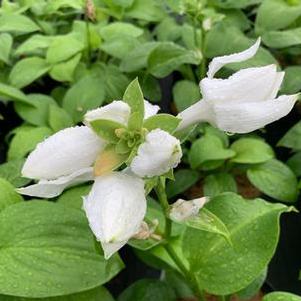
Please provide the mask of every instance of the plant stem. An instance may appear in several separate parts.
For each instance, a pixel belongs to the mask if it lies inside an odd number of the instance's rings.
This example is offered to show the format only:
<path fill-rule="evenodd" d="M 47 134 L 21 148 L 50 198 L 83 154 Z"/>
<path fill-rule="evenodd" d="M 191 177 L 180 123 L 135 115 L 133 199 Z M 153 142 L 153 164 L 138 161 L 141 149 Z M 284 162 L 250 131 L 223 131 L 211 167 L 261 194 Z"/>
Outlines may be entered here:
<path fill-rule="evenodd" d="M 157 195 L 165 216 L 165 229 L 164 234 L 166 242 L 163 246 L 170 257 L 174 262 L 182 273 L 186 279 L 190 284 L 199 301 L 205 301 L 204 295 L 202 291 L 199 287 L 196 279 L 193 273 L 191 273 L 187 267 L 183 264 L 182 260 L 175 251 L 169 243 L 169 240 L 171 236 L 172 226 L 172 221 L 168 218 L 169 212 L 169 205 L 165 189 L 165 178 L 159 178 L 159 183 L 156 188 L 156 193 Z"/>

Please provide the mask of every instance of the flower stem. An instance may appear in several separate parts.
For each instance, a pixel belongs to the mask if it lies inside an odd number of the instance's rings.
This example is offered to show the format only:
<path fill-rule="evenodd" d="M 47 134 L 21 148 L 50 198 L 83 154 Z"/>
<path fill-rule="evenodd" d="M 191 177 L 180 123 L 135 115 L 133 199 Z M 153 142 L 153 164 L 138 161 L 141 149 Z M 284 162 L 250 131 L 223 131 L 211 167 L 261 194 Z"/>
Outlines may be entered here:
<path fill-rule="evenodd" d="M 182 273 L 186 279 L 190 284 L 190 285 L 197 297 L 199 301 L 205 301 L 204 295 L 203 291 L 199 289 L 198 283 L 193 273 L 190 272 L 188 268 L 184 265 L 182 260 L 175 251 L 170 244 L 169 240 L 171 236 L 172 226 L 172 222 L 169 218 L 169 205 L 165 189 L 165 178 L 159 178 L 159 182 L 156 188 L 156 193 L 157 195 L 165 216 L 165 229 L 164 234 L 166 242 L 163 246 L 170 257 L 174 262 Z"/>

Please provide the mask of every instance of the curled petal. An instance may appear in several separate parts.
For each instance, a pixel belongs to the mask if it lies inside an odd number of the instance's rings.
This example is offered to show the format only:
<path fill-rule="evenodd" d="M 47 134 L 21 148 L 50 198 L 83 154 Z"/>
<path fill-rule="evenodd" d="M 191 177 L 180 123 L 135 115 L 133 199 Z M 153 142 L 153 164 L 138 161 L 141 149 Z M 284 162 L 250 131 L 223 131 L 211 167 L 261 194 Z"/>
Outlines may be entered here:
<path fill-rule="evenodd" d="M 49 180 L 58 178 L 62 176 L 66 176 L 84 168 L 90 167 L 94 162 L 97 156 L 105 146 L 105 142 L 100 139 L 91 129 L 85 126 L 78 126 L 64 129 L 56 133 L 37 145 L 36 149 L 30 153 L 22 169 L 22 175 L 28 178 L 37 179 L 45 179 Z"/>
<path fill-rule="evenodd" d="M 137 155 L 134 157 L 130 166 L 131 170 L 136 174 L 141 177 L 150 177 L 162 175 L 178 165 L 182 156 L 182 152 L 180 144 L 180 141 L 173 136 L 166 132 L 160 129 L 155 129 L 147 134 L 145 142 L 140 145 L 138 149 Z"/>
<path fill-rule="evenodd" d="M 113 102 L 107 105 L 87 112 L 84 117 L 84 123 L 88 125 L 90 122 L 98 119 L 102 119 L 115 121 L 122 124 L 127 125 L 131 110 L 128 104 L 122 101 L 113 101 Z"/>
<path fill-rule="evenodd" d="M 171 209 L 169 215 L 172 220 L 179 221 L 179 222 L 184 221 L 188 219 L 197 215 L 202 207 L 209 201 L 209 197 L 203 197 L 201 198 L 194 199 L 192 200 L 186 201 L 182 199 L 177 200 L 176 202 L 171 205 Z"/>
<path fill-rule="evenodd" d="M 78 185 L 78 184 L 93 180 L 93 171 L 92 167 L 88 167 L 90 168 L 85 168 L 77 171 L 67 176 L 61 177 L 55 180 L 41 180 L 36 184 L 32 185 L 22 188 L 16 189 L 20 194 L 37 197 L 46 198 L 51 198 L 60 195 L 63 191 L 65 189 L 72 186 Z"/>
<path fill-rule="evenodd" d="M 144 182 L 137 177 L 118 172 L 111 173 L 97 177 L 88 196 L 84 198 L 84 208 L 91 228 L 96 237 L 101 243 L 105 254 L 105 258 L 109 258 L 112 254 L 122 247 L 132 236 L 136 234 L 145 215 L 146 211 L 146 200 L 144 192 Z"/>
<path fill-rule="evenodd" d="M 268 66 L 253 68 L 249 68 L 241 70 L 235 73 L 227 79 L 213 79 L 205 78 L 200 83 L 201 92 L 204 99 L 216 103 L 227 103 L 230 105 L 233 103 L 253 101 L 262 101 L 275 98 L 282 82 L 284 74 L 282 71 L 278 73 L 276 65 L 268 65 Z"/>
<path fill-rule="evenodd" d="M 293 107 L 299 95 L 284 95 L 275 99 L 262 102 L 251 102 L 240 104 L 227 105 L 225 104 L 221 105 L 219 104 L 214 106 L 211 116 L 208 116 L 208 121 L 220 129 L 226 131 L 236 133 L 247 133 L 263 127 L 268 124 L 277 120 L 283 117 L 289 113 Z"/>
<path fill-rule="evenodd" d="M 151 103 L 146 100 L 144 100 L 144 111 L 145 111 L 144 115 L 144 119 L 146 119 L 152 116 L 157 114 L 157 113 L 160 109 L 160 107 L 156 105 L 151 104 Z"/>
<path fill-rule="evenodd" d="M 220 70 L 224 65 L 231 63 L 241 62 L 247 60 L 251 58 L 255 55 L 259 48 L 261 40 L 259 37 L 254 45 L 253 45 L 249 48 L 241 52 L 229 55 L 217 57 L 214 58 L 209 65 L 208 71 L 207 74 L 208 78 L 213 78 L 216 72 Z"/>

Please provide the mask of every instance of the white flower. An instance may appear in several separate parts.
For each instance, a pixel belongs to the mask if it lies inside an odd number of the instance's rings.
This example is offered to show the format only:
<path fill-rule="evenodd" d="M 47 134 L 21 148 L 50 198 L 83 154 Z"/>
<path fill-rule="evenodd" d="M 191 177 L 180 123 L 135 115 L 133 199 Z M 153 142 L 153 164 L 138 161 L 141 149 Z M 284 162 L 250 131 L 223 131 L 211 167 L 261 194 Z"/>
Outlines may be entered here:
<path fill-rule="evenodd" d="M 218 128 L 225 131 L 236 133 L 247 133 L 263 127 L 268 124 L 281 118 L 289 113 L 297 99 L 297 95 L 285 95 L 275 98 L 277 94 L 284 77 L 284 72 L 277 72 L 277 65 L 270 65 L 262 67 L 243 69 L 235 73 L 227 79 L 217 79 L 213 78 L 216 72 L 222 68 L 226 64 L 247 60 L 255 55 L 260 45 L 260 38 L 256 43 L 248 49 L 242 52 L 226 56 L 218 57 L 213 59 L 209 66 L 207 77 L 200 82 L 200 86 L 203 99 L 180 113 L 179 116 L 182 120 L 178 129 L 179 130 L 196 123 L 206 121 Z"/>
<path fill-rule="evenodd" d="M 182 222 L 180 221 L 185 221 L 193 217 L 197 216 L 200 210 L 209 200 L 207 197 L 201 197 L 203 198 L 199 198 L 188 201 L 186 201 L 182 199 L 177 200 L 176 202 L 171 205 L 171 209 L 169 215 L 170 218 L 175 221 Z"/>
<path fill-rule="evenodd" d="M 180 144 L 180 141 L 168 133 L 160 129 L 155 129 L 150 132 L 146 135 L 145 142 L 140 145 L 138 149 L 137 154 L 133 159 L 130 166 L 131 170 L 137 175 L 141 177 L 150 177 L 162 175 L 178 165 L 182 156 L 182 152 Z"/>
<path fill-rule="evenodd" d="M 93 179 L 93 174 L 92 167 L 98 155 L 105 147 L 105 142 L 101 139 L 89 128 L 85 126 L 77 126 L 64 129 L 56 133 L 37 145 L 34 151 L 32 151 L 25 162 L 22 171 L 22 176 L 39 180 L 38 183 L 27 187 L 18 189 L 19 192 L 26 195 L 41 197 L 53 197 L 58 195 L 66 188 Z"/>
<path fill-rule="evenodd" d="M 137 177 L 117 172 L 113 172 L 109 174 L 97 177 L 91 191 L 88 196 L 84 198 L 84 208 L 91 228 L 96 237 L 101 243 L 105 254 L 105 258 L 109 258 L 114 253 L 127 243 L 128 240 L 138 232 L 146 212 L 146 200 L 144 192 L 144 182 Z"/>
<path fill-rule="evenodd" d="M 113 101 L 113 102 L 105 106 L 89 111 L 85 114 L 84 119 L 85 124 L 89 125 L 90 122 L 99 119 L 113 120 L 127 126 L 128 121 L 131 111 L 130 106 L 126 103 L 122 101 Z M 158 112 L 160 108 L 156 105 L 152 105 L 152 104 L 145 100 L 144 101 L 144 118 L 146 119 L 154 115 Z"/>

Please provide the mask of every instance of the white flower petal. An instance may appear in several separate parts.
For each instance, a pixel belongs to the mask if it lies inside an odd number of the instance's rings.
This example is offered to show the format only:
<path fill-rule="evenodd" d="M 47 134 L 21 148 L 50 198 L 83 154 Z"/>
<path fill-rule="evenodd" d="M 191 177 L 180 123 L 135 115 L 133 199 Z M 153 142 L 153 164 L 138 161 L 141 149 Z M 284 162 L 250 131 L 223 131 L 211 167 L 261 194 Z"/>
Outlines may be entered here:
<path fill-rule="evenodd" d="M 90 122 L 98 119 L 102 119 L 115 121 L 122 124 L 127 125 L 131 110 L 128 104 L 123 101 L 119 100 L 115 101 L 114 101 L 107 105 L 87 112 L 84 117 L 84 123 L 88 125 Z"/>
<path fill-rule="evenodd" d="M 62 191 L 68 187 L 74 186 L 92 180 L 94 176 L 93 173 L 93 168 L 89 167 L 90 168 L 85 168 L 77 171 L 67 176 L 61 177 L 55 180 L 41 180 L 36 184 L 32 185 L 22 188 L 16 189 L 20 194 L 32 196 L 36 197 L 49 198 L 55 197 L 62 193 Z"/>
<path fill-rule="evenodd" d="M 109 243 L 101 242 L 102 247 L 104 252 L 104 255 L 105 259 L 108 259 L 115 253 L 124 246 L 127 242 L 127 240 L 121 242 Z"/>
<path fill-rule="evenodd" d="M 178 165 L 182 156 L 182 152 L 180 144 L 180 141 L 173 136 L 166 132 L 160 129 L 155 129 L 147 134 L 145 142 L 140 145 L 138 149 L 137 155 L 134 157 L 130 166 L 131 170 L 136 174 L 141 177 L 149 177 L 162 175 Z"/>
<path fill-rule="evenodd" d="M 55 179 L 59 177 L 68 175 L 78 170 L 91 166 L 95 160 L 97 156 L 105 146 L 105 142 L 98 137 L 91 129 L 85 126 L 79 126 L 75 127 L 67 128 L 56 133 L 37 145 L 36 149 L 30 153 L 22 169 L 22 174 L 24 177 L 36 179 Z"/>
<path fill-rule="evenodd" d="M 275 98 L 283 78 L 283 72 L 277 73 L 277 69 L 276 65 L 268 65 L 268 66 L 253 68 L 249 68 L 241 70 L 235 73 L 227 79 L 213 79 L 205 78 L 200 83 L 201 92 L 204 99 L 215 103 L 219 102 L 220 103 L 224 102 L 229 104 L 238 102 L 261 101 Z"/>
<path fill-rule="evenodd" d="M 203 99 L 197 102 L 183 111 L 178 114 L 178 116 L 181 120 L 179 126 L 177 127 L 177 131 L 180 131 L 194 124 L 206 121 L 213 115 L 212 111 L 212 107 L 211 103 Z"/>
<path fill-rule="evenodd" d="M 97 177 L 91 191 L 88 196 L 84 198 L 84 208 L 91 228 L 96 237 L 102 244 L 106 253 L 106 258 L 109 257 L 128 241 L 138 230 L 146 212 L 146 200 L 144 190 L 144 181 L 136 177 L 130 176 L 126 174 L 118 172 L 111 173 Z"/>
<path fill-rule="evenodd" d="M 151 104 L 151 103 L 146 100 L 144 100 L 144 111 L 145 109 L 144 115 L 144 119 L 146 119 L 152 116 L 157 114 L 157 113 L 160 109 L 160 107 L 156 105 Z"/>
<path fill-rule="evenodd" d="M 216 72 L 220 70 L 223 66 L 230 63 L 241 62 L 249 59 L 255 55 L 259 48 L 261 39 L 259 37 L 254 45 L 253 45 L 249 48 L 241 52 L 229 55 L 218 57 L 213 58 L 213 59 L 209 65 L 207 75 L 209 78 L 213 78 Z"/>
<path fill-rule="evenodd" d="M 214 106 L 213 112 L 210 118 L 211 123 L 220 129 L 226 131 L 236 133 L 247 133 L 263 127 L 268 124 L 277 120 L 288 114 L 293 107 L 299 95 L 284 95 L 275 99 L 262 102 L 252 102 L 232 105 L 222 104 L 224 105 L 219 104 Z"/>

